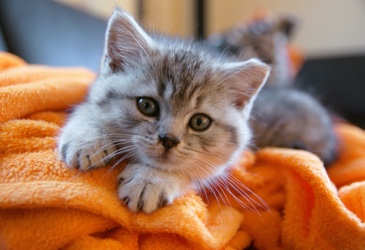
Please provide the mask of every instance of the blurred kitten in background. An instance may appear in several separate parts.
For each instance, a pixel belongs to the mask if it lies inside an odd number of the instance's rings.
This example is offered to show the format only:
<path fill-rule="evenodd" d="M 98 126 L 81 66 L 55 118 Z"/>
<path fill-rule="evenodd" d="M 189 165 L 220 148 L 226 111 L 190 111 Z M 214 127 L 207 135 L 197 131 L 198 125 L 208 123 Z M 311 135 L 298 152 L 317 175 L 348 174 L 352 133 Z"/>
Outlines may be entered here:
<path fill-rule="evenodd" d="M 261 91 L 254 104 L 250 124 L 254 134 L 254 138 L 255 146 L 260 148 L 271 146 L 306 150 L 319 156 L 326 166 L 330 165 L 336 158 L 337 154 L 337 140 L 333 128 L 331 119 L 326 109 L 314 98 L 310 95 L 294 88 L 272 87 L 266 87 Z"/>
<path fill-rule="evenodd" d="M 263 18 L 257 19 L 247 24 L 241 23 L 228 30 L 225 32 L 212 34 L 207 40 L 208 44 L 219 51 L 224 53 L 229 56 L 235 57 L 241 60 L 248 60 L 255 57 L 270 65 L 271 65 L 271 72 L 268 80 L 265 86 L 269 86 L 273 85 L 278 86 L 288 85 L 293 81 L 294 75 L 291 63 L 289 59 L 288 50 L 288 45 L 296 26 L 297 20 L 293 17 L 286 16 L 277 19 L 269 18 Z"/>
<path fill-rule="evenodd" d="M 250 122 L 254 135 L 254 145 L 259 148 L 268 147 L 281 147 L 307 150 L 319 156 L 326 166 L 330 165 L 337 157 L 337 140 L 329 113 L 312 95 L 294 88 L 294 75 L 288 53 L 288 45 L 296 26 L 296 20 L 292 17 L 283 17 L 278 19 L 268 18 L 261 18 L 247 24 L 240 24 L 221 34 L 214 34 L 206 40 L 208 45 L 230 56 L 245 60 L 255 57 L 260 59 L 271 66 L 271 72 L 267 82 L 255 101 Z"/>

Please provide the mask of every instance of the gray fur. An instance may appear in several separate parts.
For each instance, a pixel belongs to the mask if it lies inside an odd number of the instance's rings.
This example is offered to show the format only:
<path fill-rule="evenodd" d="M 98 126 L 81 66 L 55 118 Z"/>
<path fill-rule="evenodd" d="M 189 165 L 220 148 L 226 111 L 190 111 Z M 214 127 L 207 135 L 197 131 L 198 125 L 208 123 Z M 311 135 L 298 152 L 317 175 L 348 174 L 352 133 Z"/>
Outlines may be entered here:
<path fill-rule="evenodd" d="M 260 148 L 269 146 L 274 147 L 280 147 L 300 149 L 309 151 L 319 156 L 327 166 L 336 159 L 337 153 L 337 140 L 333 128 L 332 121 L 324 107 L 310 95 L 296 89 L 287 87 L 279 87 L 273 88 L 267 87 L 260 92 L 256 100 L 252 111 L 251 126 L 253 130 L 255 145 Z"/>
<path fill-rule="evenodd" d="M 295 30 L 296 22 L 295 18 L 288 16 L 284 16 L 276 19 L 270 18 L 255 20 L 247 24 L 241 23 L 222 33 L 216 33 L 210 36 L 207 40 L 207 44 L 213 48 L 230 56 L 243 60 L 247 60 L 251 58 L 258 58 L 271 66 L 271 72 L 269 77 L 265 86 L 285 86 L 291 83 L 293 79 L 293 71 L 289 61 L 288 48 L 288 44 L 292 36 L 293 31 Z"/>
<path fill-rule="evenodd" d="M 251 135 L 248 123 L 253 101 L 269 74 L 269 67 L 257 60 L 242 62 L 229 61 L 221 57 L 205 51 L 192 42 L 156 37 L 152 38 L 140 28 L 130 16 L 117 9 L 110 19 L 107 32 L 105 50 L 98 77 L 90 89 L 87 100 L 76 108 L 60 134 L 59 147 L 60 156 L 71 167 L 77 167 L 83 170 L 104 166 L 106 160 L 115 159 L 116 164 L 126 159 L 130 163 L 119 176 L 120 182 L 118 189 L 119 197 L 134 211 L 152 212 L 160 206 L 171 202 L 196 183 L 204 184 L 209 183 L 212 178 L 222 175 L 248 145 Z M 141 97 L 154 99 L 160 110 L 155 116 L 146 116 L 138 109 L 137 102 Z M 196 131 L 189 126 L 189 119 L 196 114 L 207 114 L 212 122 L 205 131 Z"/>
<path fill-rule="evenodd" d="M 293 76 L 288 60 L 287 47 L 295 25 L 295 19 L 288 17 L 276 19 L 263 19 L 255 21 L 246 25 L 240 24 L 222 34 L 216 34 L 208 39 L 208 45 L 235 58 L 244 59 L 256 57 L 270 64 L 272 68 L 268 81 L 264 88 L 259 94 L 254 104 L 251 124 L 254 134 L 254 146 L 261 148 L 271 146 L 290 148 L 303 149 L 310 151 L 319 156 L 326 166 L 333 162 L 337 155 L 337 140 L 329 114 L 322 105 L 309 94 L 289 87 L 293 82 Z"/>

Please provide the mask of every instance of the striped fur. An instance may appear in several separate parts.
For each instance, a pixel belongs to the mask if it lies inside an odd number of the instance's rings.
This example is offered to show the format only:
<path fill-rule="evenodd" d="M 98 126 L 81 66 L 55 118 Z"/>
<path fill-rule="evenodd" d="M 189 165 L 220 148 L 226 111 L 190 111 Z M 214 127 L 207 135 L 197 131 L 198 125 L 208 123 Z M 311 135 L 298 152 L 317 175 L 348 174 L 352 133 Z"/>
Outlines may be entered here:
<path fill-rule="evenodd" d="M 107 32 L 106 45 L 99 75 L 90 90 L 87 100 L 76 108 L 62 132 L 59 141 L 59 150 L 64 161 L 71 167 L 78 167 L 83 170 L 103 166 L 112 159 L 117 164 L 126 159 L 130 163 L 120 175 L 119 197 L 134 211 L 152 212 L 160 206 L 170 203 L 192 186 L 208 184 L 213 178 L 222 174 L 236 159 L 240 153 L 248 144 L 251 137 L 248 121 L 253 100 L 265 81 L 269 73 L 269 67 L 255 59 L 244 62 L 232 62 L 206 51 L 198 45 L 191 42 L 161 37 L 151 37 L 140 28 L 130 16 L 120 10 L 116 10 L 110 20 Z M 155 116 L 144 115 L 137 104 L 139 98 L 147 98 L 159 107 Z M 205 131 L 194 130 L 190 121 L 197 113 L 209 117 L 210 124 Z"/>

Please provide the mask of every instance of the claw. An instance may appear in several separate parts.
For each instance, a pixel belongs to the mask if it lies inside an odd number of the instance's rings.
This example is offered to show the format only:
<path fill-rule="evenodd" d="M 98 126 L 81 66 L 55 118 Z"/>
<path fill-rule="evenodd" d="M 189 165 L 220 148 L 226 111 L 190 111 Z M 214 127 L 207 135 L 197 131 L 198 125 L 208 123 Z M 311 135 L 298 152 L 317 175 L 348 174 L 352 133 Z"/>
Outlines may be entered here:
<path fill-rule="evenodd" d="M 89 165 L 89 168 L 93 168 L 93 166 L 89 155 L 86 155 Z"/>
<path fill-rule="evenodd" d="M 146 188 L 148 184 L 144 186 L 142 192 L 140 194 L 137 207 L 137 210 L 140 211 L 143 209 L 144 203 L 143 198 Z"/>
<path fill-rule="evenodd" d="M 140 211 L 143 209 L 144 205 L 144 201 L 143 200 L 139 200 L 137 207 L 137 210 Z"/>
<path fill-rule="evenodd" d="M 164 194 L 165 193 L 161 193 L 159 199 L 158 207 L 162 207 L 167 205 L 168 203 L 168 201 Z"/>
<path fill-rule="evenodd" d="M 128 197 L 124 197 L 122 200 L 125 205 L 128 205 L 130 201 L 130 198 Z"/>
<path fill-rule="evenodd" d="M 104 164 L 105 166 L 109 164 L 111 160 L 111 159 L 108 155 L 108 151 L 106 150 L 103 151 L 105 156 L 103 159 Z"/>
<path fill-rule="evenodd" d="M 76 153 L 77 161 L 77 162 L 75 167 L 80 170 L 81 170 L 80 157 L 80 152 L 78 152 Z"/>
<path fill-rule="evenodd" d="M 118 186 L 119 186 L 126 180 L 122 177 L 120 177 L 118 180 Z"/>
<path fill-rule="evenodd" d="M 65 162 L 67 157 L 67 152 L 69 145 L 67 142 L 62 148 L 61 151 L 62 157 Z"/>

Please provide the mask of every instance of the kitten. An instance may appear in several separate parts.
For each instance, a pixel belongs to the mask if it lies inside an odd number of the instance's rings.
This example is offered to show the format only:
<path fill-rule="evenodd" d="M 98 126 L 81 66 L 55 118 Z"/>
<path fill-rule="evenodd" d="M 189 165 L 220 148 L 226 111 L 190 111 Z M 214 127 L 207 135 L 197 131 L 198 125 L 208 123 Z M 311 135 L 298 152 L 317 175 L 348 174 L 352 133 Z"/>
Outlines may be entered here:
<path fill-rule="evenodd" d="M 106 34 L 106 43 L 98 77 L 90 88 L 86 101 L 75 108 L 59 137 L 58 152 L 68 166 L 86 170 L 104 166 L 112 159 L 116 157 L 116 164 L 127 159 L 129 163 L 119 176 L 118 196 L 133 211 L 152 212 L 162 206 L 170 203 L 196 184 L 206 184 L 223 173 L 239 156 L 241 151 L 246 148 L 251 136 L 248 122 L 253 102 L 269 74 L 269 67 L 258 60 L 253 59 L 245 62 L 227 61 L 222 56 L 207 52 L 196 44 L 190 42 L 150 36 L 127 14 L 120 10 L 115 10 L 110 18 Z"/>
<path fill-rule="evenodd" d="M 256 147 L 262 148 L 270 146 L 300 149 L 305 149 L 319 156 L 326 166 L 330 165 L 337 157 L 337 139 L 330 116 L 323 106 L 308 93 L 289 87 L 294 84 L 288 61 L 287 46 L 295 25 L 294 19 L 286 17 L 277 20 L 271 19 L 261 19 L 247 25 L 241 24 L 222 34 L 216 34 L 208 40 L 208 44 L 219 51 L 227 53 L 232 57 L 243 59 L 251 57 L 257 57 L 270 65 L 272 69 L 265 87 L 259 94 L 254 104 L 250 124 L 255 135 L 253 143 Z"/>
<path fill-rule="evenodd" d="M 265 86 L 283 86 L 291 83 L 294 75 L 289 61 L 288 48 L 288 44 L 295 30 L 297 22 L 294 17 L 285 16 L 276 19 L 272 18 L 262 18 L 251 22 L 247 24 L 241 23 L 222 33 L 215 33 L 208 37 L 207 44 L 213 48 L 230 56 L 238 58 L 240 60 L 247 60 L 251 58 L 258 58 L 271 66 L 271 72 L 269 77 Z"/>
<path fill-rule="evenodd" d="M 260 148 L 269 146 L 274 147 L 280 147 L 306 150 L 316 154 L 324 162 L 325 166 L 329 165 L 336 159 L 337 153 L 337 141 L 330 116 L 323 106 L 310 95 L 304 92 L 288 87 L 265 87 L 260 93 L 255 102 L 252 111 L 252 117 L 250 122 L 254 135 L 254 142 L 256 146 Z"/>

